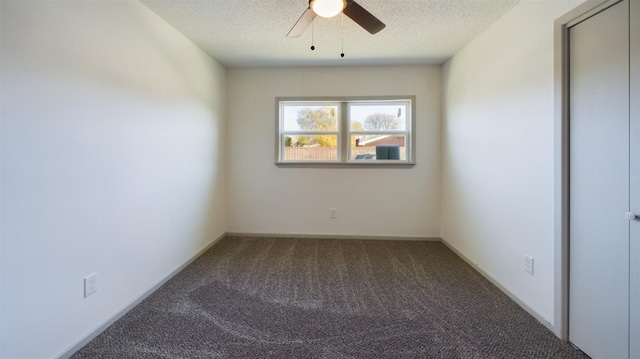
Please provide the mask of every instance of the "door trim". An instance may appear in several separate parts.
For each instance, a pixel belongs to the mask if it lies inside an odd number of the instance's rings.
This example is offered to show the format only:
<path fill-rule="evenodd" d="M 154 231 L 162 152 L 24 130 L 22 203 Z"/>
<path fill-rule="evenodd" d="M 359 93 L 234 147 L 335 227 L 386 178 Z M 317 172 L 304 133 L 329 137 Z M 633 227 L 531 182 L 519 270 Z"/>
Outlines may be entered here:
<path fill-rule="evenodd" d="M 569 145 L 569 42 L 569 28 L 578 23 L 618 3 L 623 0 L 588 0 L 555 21 L 554 26 L 554 330 L 554 334 L 564 341 L 568 341 L 569 307 Z"/>
<path fill-rule="evenodd" d="M 640 0 L 631 0 L 629 6 L 629 22 L 630 30 L 629 39 L 630 43 L 629 52 L 629 77 L 629 92 L 630 98 L 629 105 L 631 145 L 631 155 L 640 153 L 640 100 L 640 53 L 640 18 Z M 630 357 L 635 358 L 640 357 L 640 303 L 636 300 L 630 300 L 629 315 Z M 636 258 L 630 262 L 630 299 L 640 298 L 640 242 L 633 239 L 630 243 L 630 258 Z M 630 183 L 635 184 L 631 186 L 630 191 L 631 198 L 630 205 L 631 210 L 640 212 L 640 193 L 639 182 L 640 164 L 631 157 L 631 172 Z M 630 231 L 640 231 L 640 223 L 633 221 Z"/>

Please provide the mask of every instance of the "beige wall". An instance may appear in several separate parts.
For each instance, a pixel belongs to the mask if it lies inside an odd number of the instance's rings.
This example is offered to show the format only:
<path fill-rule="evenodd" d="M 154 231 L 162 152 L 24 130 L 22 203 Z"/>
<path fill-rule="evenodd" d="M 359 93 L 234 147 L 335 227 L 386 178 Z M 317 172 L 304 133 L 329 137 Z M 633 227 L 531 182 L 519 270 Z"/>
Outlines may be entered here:
<path fill-rule="evenodd" d="M 225 231 L 225 175 L 224 154 L 226 70 L 137 1 L 66 2 L 58 1 L 0 1 L 0 63 L 2 204 L 1 253 L 0 358 L 50 358 L 64 352 L 197 253 Z M 83 299 L 83 277 L 98 271 L 98 293 Z"/>
<path fill-rule="evenodd" d="M 228 73 L 228 130 L 227 134 L 228 190 L 228 230 L 232 232 L 257 233 L 323 235 L 327 234 L 423 237 L 438 237 L 440 233 L 440 135 L 441 71 L 439 66 L 415 66 L 410 67 L 293 68 L 273 69 L 231 69 Z M 297 96 L 375 96 L 379 95 L 416 95 L 416 166 L 408 169 L 348 168 L 280 168 L 275 165 L 276 97 Z M 329 208 L 338 208 L 338 219 L 331 220 Z"/>
<path fill-rule="evenodd" d="M 548 1 L 524 0 L 447 62 L 444 67 L 444 97 L 442 197 L 442 236 L 447 242 L 515 296 L 552 327 L 554 322 L 554 79 L 554 20 L 578 5 L 583 1 Z M 530 275 L 523 270 L 525 253 L 534 257 L 534 276 Z"/>

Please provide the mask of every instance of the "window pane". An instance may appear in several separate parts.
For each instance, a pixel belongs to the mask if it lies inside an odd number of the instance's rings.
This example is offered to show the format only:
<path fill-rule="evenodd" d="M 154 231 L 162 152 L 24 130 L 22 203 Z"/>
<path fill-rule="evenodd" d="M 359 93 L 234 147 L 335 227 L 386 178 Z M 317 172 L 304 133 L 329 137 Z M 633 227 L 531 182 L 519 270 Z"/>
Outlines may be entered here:
<path fill-rule="evenodd" d="M 405 143 L 406 139 L 404 135 L 359 135 L 351 137 L 351 149 L 350 160 L 406 160 L 406 148 Z"/>
<path fill-rule="evenodd" d="M 337 122 L 338 114 L 338 105 L 318 105 L 314 106 L 296 105 L 289 105 L 285 104 L 283 107 L 284 123 L 284 131 L 338 131 L 338 126 Z"/>
<path fill-rule="evenodd" d="M 337 160 L 337 135 L 324 135 L 322 136 L 285 136 L 285 143 L 282 156 L 285 161 L 290 160 L 299 161 L 297 160 L 314 161 L 333 161 Z"/>
<path fill-rule="evenodd" d="M 406 103 L 396 103 L 394 104 L 357 104 L 349 106 L 350 129 L 353 131 L 375 131 L 402 130 L 406 129 Z"/>

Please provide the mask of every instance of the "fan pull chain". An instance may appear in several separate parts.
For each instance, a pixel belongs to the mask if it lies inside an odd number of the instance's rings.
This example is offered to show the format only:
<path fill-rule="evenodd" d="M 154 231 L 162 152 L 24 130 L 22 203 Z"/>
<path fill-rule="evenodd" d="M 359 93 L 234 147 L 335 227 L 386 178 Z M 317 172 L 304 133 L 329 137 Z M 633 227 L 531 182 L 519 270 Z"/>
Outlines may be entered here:
<path fill-rule="evenodd" d="M 314 36 L 315 22 L 316 21 L 312 20 L 312 44 L 310 48 L 312 51 L 315 50 L 314 41 Z"/>
<path fill-rule="evenodd" d="M 341 52 L 340 56 L 341 56 L 343 59 L 345 55 L 344 52 L 344 12 L 341 12 Z"/>

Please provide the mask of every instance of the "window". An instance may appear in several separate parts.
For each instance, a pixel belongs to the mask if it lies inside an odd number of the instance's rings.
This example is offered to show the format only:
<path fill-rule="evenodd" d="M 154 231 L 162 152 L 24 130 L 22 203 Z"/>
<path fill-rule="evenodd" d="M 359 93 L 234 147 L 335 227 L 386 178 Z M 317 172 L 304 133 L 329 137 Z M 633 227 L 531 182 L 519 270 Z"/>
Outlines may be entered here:
<path fill-rule="evenodd" d="M 368 165 L 412 165 L 414 160 L 413 143 L 415 138 L 413 117 L 415 102 L 415 96 L 404 97 L 375 97 L 342 99 L 336 98 L 277 98 L 278 119 L 277 164 L 335 164 Z"/>

